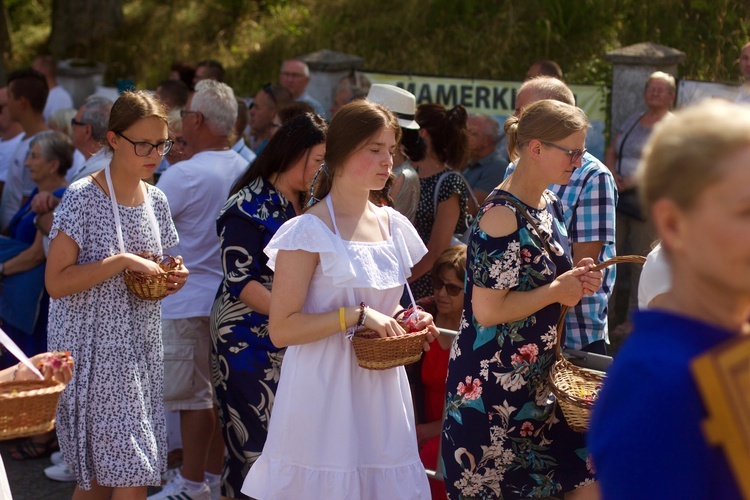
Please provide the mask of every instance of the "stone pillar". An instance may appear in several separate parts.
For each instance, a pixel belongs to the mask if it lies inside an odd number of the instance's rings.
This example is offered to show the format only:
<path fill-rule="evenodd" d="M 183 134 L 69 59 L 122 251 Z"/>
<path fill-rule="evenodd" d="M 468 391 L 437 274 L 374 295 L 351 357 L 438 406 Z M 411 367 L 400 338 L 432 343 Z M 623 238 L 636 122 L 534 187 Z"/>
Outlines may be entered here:
<path fill-rule="evenodd" d="M 309 66 L 311 79 L 307 89 L 310 95 L 319 101 L 328 115 L 333 99 L 333 93 L 340 79 L 363 67 L 364 63 L 363 58 L 353 55 L 325 49 L 298 57 L 297 59 L 304 61 Z M 330 116 L 325 116 L 330 120 Z"/>
<path fill-rule="evenodd" d="M 73 100 L 76 109 L 81 106 L 87 97 L 95 93 L 98 86 L 102 86 L 106 66 L 102 63 L 86 61 L 78 59 L 67 59 L 58 62 L 57 71 L 57 78 L 59 85 L 69 92 Z"/>
<path fill-rule="evenodd" d="M 677 66 L 685 59 L 686 54 L 676 49 L 648 42 L 644 42 L 608 52 L 604 57 L 613 64 L 613 80 L 611 106 L 611 138 L 615 135 L 625 121 L 631 114 L 640 110 L 645 110 L 644 97 L 644 87 L 649 75 L 655 71 L 661 71 L 671 74 L 677 79 Z"/>

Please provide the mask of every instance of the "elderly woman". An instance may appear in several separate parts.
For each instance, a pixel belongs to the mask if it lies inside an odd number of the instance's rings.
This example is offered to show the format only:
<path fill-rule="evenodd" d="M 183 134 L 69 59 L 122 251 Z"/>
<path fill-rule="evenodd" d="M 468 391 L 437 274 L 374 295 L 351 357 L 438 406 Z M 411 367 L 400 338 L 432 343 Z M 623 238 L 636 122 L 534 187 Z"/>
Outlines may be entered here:
<path fill-rule="evenodd" d="M 0 317 L 3 323 L 3 328 L 29 356 L 46 351 L 47 298 L 43 296 L 43 281 L 45 256 L 42 233 L 36 227 L 37 214 L 31 209 L 33 197 L 40 192 L 49 192 L 57 198 L 62 197 L 67 185 L 65 176 L 72 163 L 73 147 L 69 139 L 59 132 L 46 132 L 37 135 L 31 142 L 28 156 L 25 164 L 36 187 L 27 200 L 11 220 L 8 237 L 0 238 L 0 278 L 2 285 L 0 296 Z"/>
<path fill-rule="evenodd" d="M 707 413 L 690 370 L 691 360 L 714 347 L 748 332 L 750 313 L 750 272 L 747 264 L 750 245 L 750 218 L 748 214 L 748 187 L 750 180 L 750 108 L 714 100 L 686 109 L 658 127 L 647 146 L 638 173 L 644 203 L 655 226 L 672 272 L 673 285 L 664 295 L 655 310 L 637 312 L 634 318 L 635 329 L 613 363 L 592 418 L 589 443 L 605 499 L 657 498 L 735 499 L 742 498 L 720 448 L 709 445 L 702 430 Z"/>
<path fill-rule="evenodd" d="M 445 467 L 445 485 L 451 498 L 520 498 L 564 495 L 566 500 L 596 498 L 596 489 L 582 434 L 573 431 L 553 400 L 548 378 L 554 362 L 561 304 L 575 306 L 584 294 L 591 295 L 601 286 L 601 272 L 591 271 L 592 258 L 583 258 L 574 268 L 568 248 L 562 204 L 547 187 L 551 184 L 567 185 L 574 169 L 580 167 L 589 122 L 581 109 L 558 101 L 543 100 L 526 107 L 519 117 L 511 116 L 505 124 L 509 155 L 516 164 L 516 170 L 492 192 L 479 210 L 468 247 L 464 308 L 460 331 L 452 346 L 446 389 L 446 417 L 443 425 L 442 456 Z"/>
<path fill-rule="evenodd" d="M 673 76 L 658 70 L 650 75 L 645 85 L 644 96 L 646 111 L 633 113 L 624 123 L 607 150 L 605 162 L 614 175 L 619 194 L 616 225 L 616 245 L 618 254 L 647 255 L 656 237 L 653 227 L 648 217 L 641 208 L 638 196 L 638 183 L 635 173 L 644 146 L 657 123 L 666 117 L 671 116 L 670 110 L 675 98 L 676 83 Z M 630 276 L 630 289 L 628 308 L 633 310 L 637 305 L 637 294 L 640 271 L 636 266 L 626 271 Z M 626 334 L 630 328 L 626 323 L 619 328 Z"/>

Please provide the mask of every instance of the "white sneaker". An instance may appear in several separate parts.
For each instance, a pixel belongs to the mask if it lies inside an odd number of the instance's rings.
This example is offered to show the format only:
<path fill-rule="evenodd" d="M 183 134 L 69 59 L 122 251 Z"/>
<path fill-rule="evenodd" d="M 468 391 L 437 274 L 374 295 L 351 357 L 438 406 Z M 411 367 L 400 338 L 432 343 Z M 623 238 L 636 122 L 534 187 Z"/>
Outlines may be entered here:
<path fill-rule="evenodd" d="M 210 490 L 211 500 L 219 500 L 221 493 L 221 476 L 217 476 L 214 480 L 206 479 L 206 483 L 209 487 Z"/>
<path fill-rule="evenodd" d="M 53 465 L 59 465 L 64 462 L 61 451 L 55 451 L 57 452 L 53 452 L 50 456 L 50 460 Z"/>
<path fill-rule="evenodd" d="M 194 490 L 187 485 L 184 479 L 178 471 L 173 480 L 166 484 L 159 493 L 147 497 L 147 500 L 211 500 L 211 494 L 209 486 L 205 482 L 201 483 L 200 487 Z"/>
<path fill-rule="evenodd" d="M 56 481 L 65 482 L 72 482 L 76 481 L 76 477 L 74 473 L 70 471 L 66 463 L 63 462 L 58 464 L 48 467 L 44 469 L 44 473 L 48 478 Z"/>

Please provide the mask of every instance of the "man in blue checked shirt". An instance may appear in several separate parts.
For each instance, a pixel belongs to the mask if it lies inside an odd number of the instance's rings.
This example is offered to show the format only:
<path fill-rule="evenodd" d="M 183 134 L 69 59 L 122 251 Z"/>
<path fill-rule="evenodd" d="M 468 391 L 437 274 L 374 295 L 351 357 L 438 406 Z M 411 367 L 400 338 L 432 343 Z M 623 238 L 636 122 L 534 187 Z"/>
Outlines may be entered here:
<path fill-rule="evenodd" d="M 615 256 L 615 229 L 617 192 L 613 176 L 608 168 L 592 155 L 587 153 L 583 156 L 581 167 L 575 169 L 568 185 L 552 185 L 548 188 L 559 197 L 565 208 L 564 214 L 574 263 L 585 257 L 591 257 L 597 263 Z M 603 283 L 598 292 L 590 296 L 584 295 L 580 303 L 569 311 L 566 320 L 566 347 L 605 355 L 608 339 L 608 327 L 607 320 L 608 304 L 614 285 L 616 269 L 612 266 L 603 270 Z M 552 77 L 541 76 L 527 81 L 520 87 L 516 100 L 515 115 L 519 115 L 526 106 L 543 99 L 553 99 L 575 106 L 574 95 L 564 82 Z M 514 171 L 515 165 L 511 162 L 505 174 L 506 178 Z"/>

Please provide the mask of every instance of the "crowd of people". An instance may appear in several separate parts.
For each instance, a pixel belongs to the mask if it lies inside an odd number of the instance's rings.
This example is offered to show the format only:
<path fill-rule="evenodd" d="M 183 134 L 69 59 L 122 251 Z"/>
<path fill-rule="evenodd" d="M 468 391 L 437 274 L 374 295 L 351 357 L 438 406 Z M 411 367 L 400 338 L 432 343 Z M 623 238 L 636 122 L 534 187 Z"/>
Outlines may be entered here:
<path fill-rule="evenodd" d="M 78 108 L 56 80 L 54 59 L 43 55 L 30 68 L 13 72 L 0 90 L 0 318 L 3 330 L 31 357 L 50 351 L 70 351 L 76 370 L 57 377 L 68 384 L 60 399 L 55 431 L 21 440 L 11 450 L 18 461 L 56 454 L 48 478 L 77 481 L 73 499 L 128 498 L 150 499 L 329 498 L 624 498 L 709 497 L 714 490 L 739 499 L 727 460 L 703 440 L 699 425 L 706 412 L 689 371 L 689 359 L 747 330 L 750 296 L 742 270 L 744 218 L 744 161 L 750 146 L 750 111 L 737 104 L 712 102 L 674 113 L 675 77 L 656 71 L 644 83 L 644 110 L 635 112 L 614 135 L 603 162 L 586 151 L 588 121 L 554 61 L 535 61 L 515 99 L 515 113 L 501 124 L 493 117 L 418 101 L 408 90 L 368 82 L 355 72 L 337 84 L 329 111 L 307 92 L 311 72 L 302 60 L 283 61 L 277 84 L 264 84 L 249 103 L 235 95 L 216 60 L 176 64 L 154 91 L 125 91 L 115 101 L 92 95 Z M 627 310 L 637 310 L 638 294 L 649 294 L 642 306 L 661 310 L 638 314 L 615 328 L 632 338 L 618 356 L 595 410 L 590 436 L 571 429 L 548 385 L 560 335 L 566 347 L 606 355 L 616 270 L 593 268 L 618 254 L 648 254 L 656 242 L 639 291 L 640 270 L 631 270 L 617 288 L 629 294 Z M 416 329 L 427 331 L 423 360 L 407 369 L 365 370 L 358 365 L 350 337 L 363 328 L 385 338 L 404 335 L 406 318 L 413 314 Z M 163 275 L 154 255 L 173 258 L 164 300 L 145 301 L 129 292 L 122 274 Z M 180 465 L 168 470 L 167 413 L 179 415 Z M 646 414 L 672 404 L 686 410 L 679 426 Z M 24 373 L 9 355 L 0 356 L 0 380 Z M 681 456 L 665 467 L 652 447 L 667 447 Z M 564 332 L 556 329 L 562 306 L 568 306 Z M 442 470 L 445 478 L 428 480 L 425 469 Z M 750 43 L 742 51 L 750 83 Z"/>

